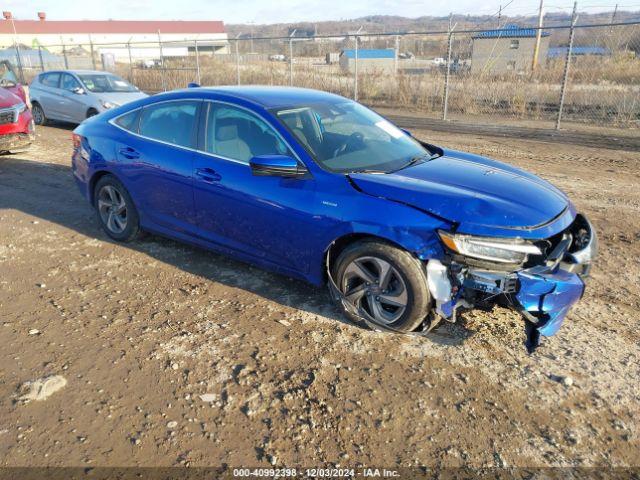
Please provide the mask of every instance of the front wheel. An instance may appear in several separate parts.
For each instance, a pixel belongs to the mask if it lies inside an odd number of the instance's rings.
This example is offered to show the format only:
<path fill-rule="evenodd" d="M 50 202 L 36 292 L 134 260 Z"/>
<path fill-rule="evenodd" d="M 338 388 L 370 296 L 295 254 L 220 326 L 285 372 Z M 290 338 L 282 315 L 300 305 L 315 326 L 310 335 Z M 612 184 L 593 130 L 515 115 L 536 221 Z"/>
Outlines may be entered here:
<path fill-rule="evenodd" d="M 426 272 L 421 262 L 406 251 L 381 241 L 371 240 L 363 240 L 350 245 L 339 255 L 332 268 L 332 275 L 345 300 L 357 308 L 361 314 L 374 323 L 399 331 L 406 332 L 414 330 L 425 320 L 431 309 L 431 300 L 427 284 Z M 338 304 L 347 316 L 355 321 L 360 320 L 343 307 L 341 300 Z"/>
<path fill-rule="evenodd" d="M 129 242 L 134 240 L 139 237 L 141 232 L 139 222 L 139 216 L 136 208 L 129 194 L 123 184 L 115 177 L 111 175 L 107 175 L 99 179 L 94 190 L 94 203 L 96 210 L 98 219 L 103 229 L 108 236 L 115 240 L 123 242 Z"/>
<path fill-rule="evenodd" d="M 43 108 L 38 103 L 34 103 L 32 106 L 32 116 L 35 124 L 41 126 L 45 126 L 47 123 L 47 119 L 44 112 Z"/>

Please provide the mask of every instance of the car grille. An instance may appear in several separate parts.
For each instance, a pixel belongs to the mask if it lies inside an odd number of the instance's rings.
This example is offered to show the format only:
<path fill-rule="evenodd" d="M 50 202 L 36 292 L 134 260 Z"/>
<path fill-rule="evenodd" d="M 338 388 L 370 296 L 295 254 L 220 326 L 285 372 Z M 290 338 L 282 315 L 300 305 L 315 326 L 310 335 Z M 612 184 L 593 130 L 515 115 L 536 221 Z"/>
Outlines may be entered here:
<path fill-rule="evenodd" d="M 4 124 L 15 123 L 17 120 L 17 109 L 13 108 L 8 108 L 10 109 L 1 109 L 0 112 L 0 124 Z"/>

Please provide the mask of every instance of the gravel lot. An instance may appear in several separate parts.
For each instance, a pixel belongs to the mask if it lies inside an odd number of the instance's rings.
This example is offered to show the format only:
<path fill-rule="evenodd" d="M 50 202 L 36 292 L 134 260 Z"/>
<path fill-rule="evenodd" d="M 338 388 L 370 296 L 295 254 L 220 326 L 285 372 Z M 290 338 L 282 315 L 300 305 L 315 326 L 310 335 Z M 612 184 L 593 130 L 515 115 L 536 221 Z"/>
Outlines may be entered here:
<path fill-rule="evenodd" d="M 585 295 L 557 336 L 547 339 L 535 355 L 525 354 L 523 324 L 516 313 L 500 308 L 465 313 L 458 325 L 444 324 L 428 339 L 376 333 L 348 324 L 329 303 L 328 293 L 229 259 L 153 236 L 128 246 L 112 243 L 99 229 L 93 213 L 77 191 L 70 172 L 71 129 L 61 126 L 39 128 L 37 143 L 28 153 L 0 157 L 0 466 L 173 466 L 306 466 L 349 465 L 458 467 L 527 466 L 640 466 L 640 336 L 638 332 L 640 301 L 640 152 L 600 149 L 578 145 L 423 131 L 413 133 L 434 143 L 487 155 L 533 171 L 564 189 L 595 224 L 600 240 L 600 255 Z M 43 400 L 21 400 L 31 381 L 55 375 L 62 376 L 48 385 L 60 389 Z"/>

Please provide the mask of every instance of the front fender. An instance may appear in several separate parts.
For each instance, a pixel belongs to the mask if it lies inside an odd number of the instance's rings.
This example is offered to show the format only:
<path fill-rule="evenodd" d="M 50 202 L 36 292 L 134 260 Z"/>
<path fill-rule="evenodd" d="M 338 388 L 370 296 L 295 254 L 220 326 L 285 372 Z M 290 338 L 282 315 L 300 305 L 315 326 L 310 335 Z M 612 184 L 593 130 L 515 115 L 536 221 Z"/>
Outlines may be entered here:
<path fill-rule="evenodd" d="M 450 224 L 441 219 L 435 218 L 427 213 L 407 205 L 389 200 L 360 193 L 357 197 L 350 196 L 349 200 L 340 206 L 341 211 L 340 216 L 343 221 L 337 221 L 325 231 L 323 251 L 323 257 L 314 259 L 310 275 L 311 283 L 320 284 L 324 282 L 325 264 L 326 256 L 333 245 L 361 237 L 373 237 L 392 243 L 414 255 L 421 260 L 426 260 L 432 258 L 442 258 L 444 254 L 443 247 L 437 235 L 437 229 L 450 228 Z M 324 210 L 328 215 L 332 212 L 331 205 L 325 205 Z"/>

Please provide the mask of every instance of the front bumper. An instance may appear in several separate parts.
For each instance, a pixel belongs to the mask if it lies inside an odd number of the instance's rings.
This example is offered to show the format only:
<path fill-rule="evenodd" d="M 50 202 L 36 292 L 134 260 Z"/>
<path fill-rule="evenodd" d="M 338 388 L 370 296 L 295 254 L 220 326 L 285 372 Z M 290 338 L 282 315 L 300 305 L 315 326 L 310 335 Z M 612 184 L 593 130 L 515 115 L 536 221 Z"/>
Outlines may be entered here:
<path fill-rule="evenodd" d="M 35 139 L 35 133 L 9 133 L 11 134 L 0 135 L 0 151 L 8 152 L 24 149 L 28 147 L 32 144 Z"/>
<path fill-rule="evenodd" d="M 31 114 L 29 110 L 25 110 L 18 117 L 16 122 L 0 124 L 0 151 L 10 151 L 21 150 L 28 147 L 35 139 L 35 126 Z"/>
<path fill-rule="evenodd" d="M 501 302 L 519 311 L 525 319 L 527 335 L 527 348 L 532 352 L 538 345 L 540 335 L 549 336 L 557 332 L 570 309 L 583 295 L 585 287 L 584 280 L 588 275 L 597 252 L 597 237 L 590 223 L 582 216 L 578 216 L 576 220 L 589 234 L 588 241 L 577 250 L 573 251 L 569 248 L 565 250 L 557 251 L 542 264 L 520 269 L 515 271 L 502 271 L 468 266 L 458 260 L 450 261 L 429 260 L 427 264 L 427 275 L 430 292 L 436 303 L 436 311 L 439 316 L 448 320 L 455 321 L 456 310 L 460 308 L 488 307 Z"/>
<path fill-rule="evenodd" d="M 515 296 L 518 302 L 519 308 L 525 319 L 535 325 L 540 334 L 547 336 L 555 334 L 558 330 L 571 307 L 583 296 L 585 286 L 581 278 L 576 274 L 559 269 L 558 271 L 541 274 L 533 273 L 525 271 L 517 273 L 520 285 L 519 291 Z"/>

